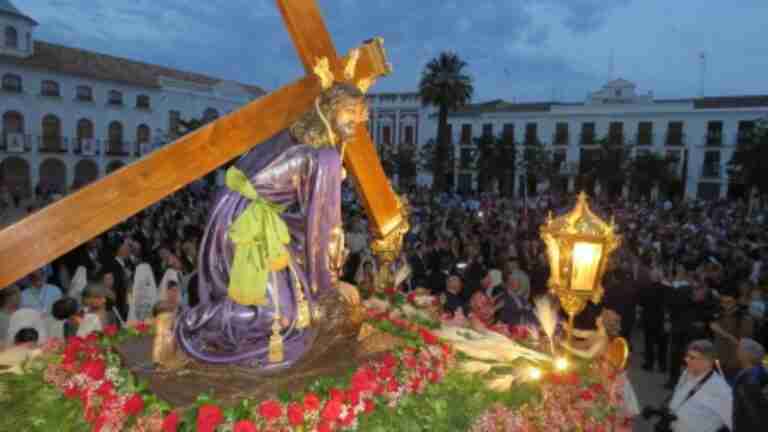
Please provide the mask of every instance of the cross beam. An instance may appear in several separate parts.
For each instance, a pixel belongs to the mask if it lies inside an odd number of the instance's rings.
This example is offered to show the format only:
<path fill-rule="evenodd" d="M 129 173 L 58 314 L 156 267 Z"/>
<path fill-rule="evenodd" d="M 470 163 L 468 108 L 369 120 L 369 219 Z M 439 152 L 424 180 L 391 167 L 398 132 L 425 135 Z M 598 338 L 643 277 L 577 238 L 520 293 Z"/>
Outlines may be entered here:
<path fill-rule="evenodd" d="M 158 201 L 208 173 L 286 128 L 312 107 L 321 90 L 318 79 L 309 73 L 304 77 L 220 119 L 177 140 L 173 143 L 79 190 L 0 231 L 0 290 Z M 380 236 L 386 235 L 397 226 L 401 218 L 396 199 L 386 178 L 366 129 L 362 126 L 357 132 L 357 139 L 345 150 L 345 162 L 355 180 L 375 232 Z M 318 56 L 328 58 L 336 75 L 342 76 L 339 61 L 314 0 L 277 0 L 278 4 L 306 69 L 311 70 Z M 389 70 L 375 41 L 362 46 L 355 77 L 375 78 Z"/>

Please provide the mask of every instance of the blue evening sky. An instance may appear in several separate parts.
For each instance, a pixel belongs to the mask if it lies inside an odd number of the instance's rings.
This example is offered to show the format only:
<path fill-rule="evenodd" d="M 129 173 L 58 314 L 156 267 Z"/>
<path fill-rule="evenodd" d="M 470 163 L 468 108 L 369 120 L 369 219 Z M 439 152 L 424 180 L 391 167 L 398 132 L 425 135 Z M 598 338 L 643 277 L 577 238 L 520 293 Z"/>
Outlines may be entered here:
<path fill-rule="evenodd" d="M 588 91 L 596 89 L 612 75 L 636 82 L 640 91 L 653 91 L 658 98 L 692 97 L 700 94 L 700 55 L 705 52 L 706 68 L 704 87 L 705 95 L 768 94 L 768 25 L 768 0 L 732 0 L 728 2 L 698 0 L 317 0 L 339 51 L 345 52 L 366 38 L 382 36 L 396 72 L 379 82 L 371 91 L 415 91 L 424 64 L 442 50 L 454 50 L 467 61 L 476 85 L 475 101 L 499 98 L 521 101 L 552 100 L 582 101 Z M 294 80 L 303 73 L 273 0 L 12 0 L 17 7 L 40 22 L 37 35 L 40 39 L 259 85 L 269 90 Z"/>

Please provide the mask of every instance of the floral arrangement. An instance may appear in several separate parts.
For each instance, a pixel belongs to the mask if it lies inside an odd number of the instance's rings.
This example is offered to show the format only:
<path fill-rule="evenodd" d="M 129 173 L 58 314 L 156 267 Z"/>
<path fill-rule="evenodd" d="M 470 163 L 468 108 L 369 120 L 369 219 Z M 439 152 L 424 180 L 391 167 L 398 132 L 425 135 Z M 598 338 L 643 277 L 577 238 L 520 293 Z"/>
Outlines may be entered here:
<path fill-rule="evenodd" d="M 408 321 L 372 313 L 369 323 L 395 333 L 405 340 L 405 346 L 359 366 L 346 378 L 338 380 L 322 380 L 310 386 L 307 392 L 290 396 L 284 400 L 265 400 L 254 406 L 248 400 L 235 407 L 223 408 L 207 395 L 200 396 L 194 409 L 178 412 L 152 394 L 127 371 L 120 368 L 119 358 L 111 349 L 112 345 L 132 336 L 147 333 L 149 328 L 142 324 L 123 330 L 113 327 L 105 328 L 103 334 L 92 334 L 85 338 L 73 337 L 66 340 L 52 340 L 44 348 L 44 355 L 35 361 L 40 365 L 43 381 L 54 387 L 67 399 L 79 403 L 84 421 L 95 431 L 155 431 L 170 432 L 194 430 L 204 432 L 224 431 L 245 432 L 259 431 L 263 432 L 356 430 L 361 416 L 384 407 L 393 408 L 407 395 L 423 393 L 428 386 L 440 381 L 454 361 L 453 351 L 426 328 Z"/>

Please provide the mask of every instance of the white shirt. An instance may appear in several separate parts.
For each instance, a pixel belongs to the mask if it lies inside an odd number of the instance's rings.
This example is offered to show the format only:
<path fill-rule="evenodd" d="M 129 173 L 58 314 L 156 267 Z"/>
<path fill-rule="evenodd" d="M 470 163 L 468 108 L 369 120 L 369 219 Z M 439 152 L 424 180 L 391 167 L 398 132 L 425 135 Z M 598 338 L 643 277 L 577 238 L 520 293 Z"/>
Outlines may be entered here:
<path fill-rule="evenodd" d="M 715 432 L 723 426 L 732 427 L 732 391 L 730 387 L 720 374 L 714 372 L 711 376 L 692 397 L 686 400 L 690 392 L 706 375 L 699 377 L 690 377 L 686 370 L 682 375 L 675 389 L 672 399 L 669 404 L 670 409 L 679 419 L 673 423 L 673 431 L 678 432 Z"/>

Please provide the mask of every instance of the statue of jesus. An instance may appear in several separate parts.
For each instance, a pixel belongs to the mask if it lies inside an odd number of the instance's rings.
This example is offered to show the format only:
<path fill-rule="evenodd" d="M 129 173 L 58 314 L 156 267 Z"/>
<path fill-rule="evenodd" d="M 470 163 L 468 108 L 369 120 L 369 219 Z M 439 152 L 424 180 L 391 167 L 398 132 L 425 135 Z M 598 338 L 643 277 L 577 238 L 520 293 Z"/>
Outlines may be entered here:
<path fill-rule="evenodd" d="M 357 127 L 368 120 L 368 110 L 363 93 L 354 85 L 335 83 L 324 90 L 316 101 L 314 109 L 306 113 L 286 131 L 255 147 L 239 159 L 227 172 L 227 188 L 215 200 L 201 244 L 198 263 L 200 304 L 182 313 L 177 319 L 174 332 L 178 345 L 189 357 L 205 363 L 242 365 L 267 370 L 289 367 L 294 364 L 312 347 L 316 334 L 313 324 L 323 314 L 317 302 L 336 287 L 343 257 L 343 239 L 340 192 L 344 174 L 342 163 L 345 146 L 352 138 Z"/>

